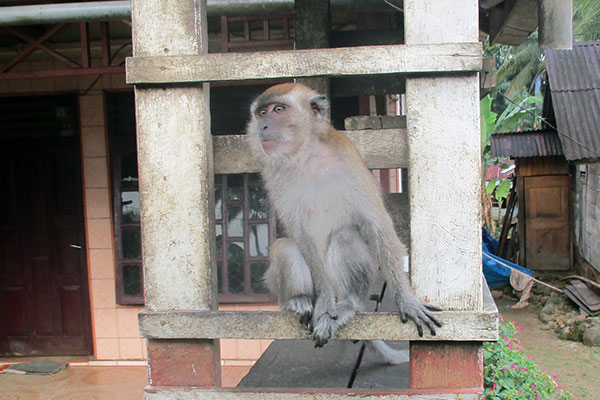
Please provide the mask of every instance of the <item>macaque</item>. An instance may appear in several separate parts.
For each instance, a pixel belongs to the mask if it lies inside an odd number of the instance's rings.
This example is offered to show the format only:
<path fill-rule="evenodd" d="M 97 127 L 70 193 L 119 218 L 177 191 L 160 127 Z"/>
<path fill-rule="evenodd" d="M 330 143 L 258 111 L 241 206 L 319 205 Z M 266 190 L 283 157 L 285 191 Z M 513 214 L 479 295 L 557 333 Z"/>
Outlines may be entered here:
<path fill-rule="evenodd" d="M 254 154 L 263 161 L 262 175 L 272 204 L 289 237 L 275 240 L 270 250 L 270 265 L 265 275 L 266 286 L 277 296 L 282 310 L 291 311 L 312 331 L 315 347 L 321 347 L 330 339 L 336 330 L 354 316 L 357 311 L 364 311 L 370 279 L 380 270 L 391 288 L 403 322 L 410 318 L 416 325 L 419 335 L 423 335 L 423 322 L 435 336 L 435 325 L 441 328 L 441 322 L 431 313 L 440 309 L 418 300 L 411 290 L 408 278 L 402 267 L 403 256 L 407 254 L 406 246 L 397 238 L 392 220 L 385 208 L 380 190 L 357 151 L 344 134 L 331 126 L 328 116 L 329 104 L 326 97 L 301 84 L 286 83 L 269 88 L 253 102 L 247 131 Z M 374 346 L 381 353 L 384 345 L 380 342 Z"/>

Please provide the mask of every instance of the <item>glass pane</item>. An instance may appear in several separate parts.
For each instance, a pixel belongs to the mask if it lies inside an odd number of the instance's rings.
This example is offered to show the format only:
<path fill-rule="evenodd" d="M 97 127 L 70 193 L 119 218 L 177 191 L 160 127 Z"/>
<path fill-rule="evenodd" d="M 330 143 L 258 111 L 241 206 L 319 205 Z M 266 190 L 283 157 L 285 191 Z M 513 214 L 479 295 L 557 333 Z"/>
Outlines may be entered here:
<path fill-rule="evenodd" d="M 227 178 L 227 200 L 243 200 L 243 175 L 239 174 L 229 175 Z"/>
<path fill-rule="evenodd" d="M 222 255 L 222 246 L 223 238 L 222 229 L 222 225 L 218 224 L 216 226 L 216 241 L 217 257 L 221 257 Z"/>
<path fill-rule="evenodd" d="M 229 237 L 240 237 L 244 235 L 243 222 L 244 214 L 243 210 L 243 206 L 239 205 L 230 205 L 227 207 L 228 215 L 227 233 Z"/>
<path fill-rule="evenodd" d="M 268 199 L 266 191 L 263 186 L 249 186 L 249 208 L 250 206 L 249 217 L 251 219 L 264 219 L 268 218 Z"/>
<path fill-rule="evenodd" d="M 238 293 L 243 292 L 244 286 L 243 266 L 244 266 L 244 242 L 230 242 L 227 247 L 227 273 L 229 284 L 229 293 Z"/>
<path fill-rule="evenodd" d="M 142 296 L 142 264 L 131 264 L 129 265 L 122 265 L 122 276 L 123 294 L 126 296 Z"/>
<path fill-rule="evenodd" d="M 122 192 L 121 198 L 122 214 L 122 223 L 140 223 L 140 205 L 139 192 Z"/>
<path fill-rule="evenodd" d="M 249 250 L 250 256 L 254 257 L 257 256 L 268 256 L 269 235 L 268 234 L 268 224 L 250 224 Z"/>
<path fill-rule="evenodd" d="M 125 187 L 133 187 L 137 188 L 138 182 L 137 156 L 136 151 L 123 156 L 122 155 L 121 162 L 121 184 Z"/>
<path fill-rule="evenodd" d="M 217 260 L 217 265 L 218 283 L 218 292 L 221 293 L 223 292 L 222 287 L 222 262 L 219 260 Z"/>
<path fill-rule="evenodd" d="M 141 251 L 140 228 L 138 227 L 133 227 L 129 228 L 122 228 L 122 250 L 124 259 L 141 259 Z"/>
<path fill-rule="evenodd" d="M 215 189 L 215 219 L 219 220 L 222 219 L 222 190 L 221 186 L 216 186 Z"/>
<path fill-rule="evenodd" d="M 254 262 L 250 264 L 251 276 L 251 287 L 253 293 L 267 293 L 268 291 L 263 281 L 263 276 L 266 271 L 268 266 L 267 262 Z"/>

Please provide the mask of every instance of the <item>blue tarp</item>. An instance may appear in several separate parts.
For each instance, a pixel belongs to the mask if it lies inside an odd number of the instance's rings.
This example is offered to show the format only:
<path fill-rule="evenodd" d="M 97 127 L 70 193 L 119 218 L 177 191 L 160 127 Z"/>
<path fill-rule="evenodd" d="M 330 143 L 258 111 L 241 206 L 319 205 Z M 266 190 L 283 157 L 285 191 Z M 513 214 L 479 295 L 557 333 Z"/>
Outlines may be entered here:
<path fill-rule="evenodd" d="M 528 275 L 533 276 L 533 273 L 528 269 L 503 259 L 493 254 L 497 245 L 497 240 L 490 235 L 484 227 L 483 229 L 483 240 L 482 249 L 484 254 L 482 258 L 483 272 L 488 285 L 491 288 L 501 287 L 509 284 L 511 269 L 504 266 L 493 260 L 497 260 Z"/>

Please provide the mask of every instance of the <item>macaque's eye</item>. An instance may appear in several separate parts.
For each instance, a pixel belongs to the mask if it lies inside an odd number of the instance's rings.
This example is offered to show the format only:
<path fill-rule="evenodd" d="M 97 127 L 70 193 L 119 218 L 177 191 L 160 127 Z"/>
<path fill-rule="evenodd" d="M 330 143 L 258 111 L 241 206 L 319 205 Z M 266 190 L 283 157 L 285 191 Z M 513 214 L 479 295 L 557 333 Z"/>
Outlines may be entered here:
<path fill-rule="evenodd" d="M 258 115 L 261 116 L 265 116 L 267 113 L 268 112 L 264 109 L 262 109 L 258 111 Z"/>
<path fill-rule="evenodd" d="M 274 111 L 277 113 L 283 112 L 285 110 L 285 106 L 280 106 L 282 105 L 274 107 Z"/>

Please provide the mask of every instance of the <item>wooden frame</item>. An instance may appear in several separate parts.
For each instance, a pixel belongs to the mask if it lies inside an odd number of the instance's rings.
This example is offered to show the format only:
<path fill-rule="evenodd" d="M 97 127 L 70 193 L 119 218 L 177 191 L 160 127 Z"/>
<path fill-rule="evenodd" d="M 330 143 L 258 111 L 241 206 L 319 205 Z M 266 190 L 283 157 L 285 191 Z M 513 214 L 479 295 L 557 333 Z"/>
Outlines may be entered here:
<path fill-rule="evenodd" d="M 257 52 L 251 57 L 243 53 L 218 53 L 201 56 L 187 55 L 165 57 L 161 56 L 128 58 L 126 62 L 128 84 L 151 84 L 197 82 L 218 82 L 246 80 L 332 76 L 336 77 L 375 74 L 475 72 L 482 69 L 482 48 L 480 42 L 465 43 L 432 44 L 412 46 L 396 45 L 365 46 L 344 48 Z"/>
<path fill-rule="evenodd" d="M 252 399 L 341 398 L 349 394 L 365 397 L 420 399 L 480 398 L 483 388 L 483 361 L 481 341 L 494 339 L 497 332 L 495 306 L 485 307 L 481 272 L 479 110 L 478 73 L 482 66 L 481 45 L 478 41 L 478 3 L 474 0 L 456 0 L 449 9 L 445 0 L 404 0 L 406 45 L 381 46 L 235 54 L 207 54 L 206 0 L 186 0 L 178 2 L 133 0 L 134 58 L 127 59 L 127 81 L 136 85 L 141 192 L 147 293 L 146 311 L 139 316 L 142 330 L 149 340 L 150 387 L 146 389 L 146 398 L 201 398 L 210 397 Z M 396 314 L 361 314 L 337 333 L 337 338 L 411 338 L 411 389 L 385 394 L 355 390 L 325 391 L 206 390 L 220 385 L 217 337 L 242 335 L 264 337 L 306 337 L 289 314 L 274 313 L 217 312 L 214 233 L 213 144 L 208 132 L 207 87 L 199 82 L 365 75 L 372 74 L 407 74 L 408 148 L 394 154 L 396 160 L 379 168 L 411 167 L 411 277 L 417 296 L 450 311 L 440 313 L 446 324 L 435 338 L 416 336 L 413 325 L 400 325 Z M 237 147 L 227 154 L 223 145 L 216 143 L 216 169 L 229 169 L 235 156 L 245 151 L 240 138 L 226 138 Z M 469 189 L 459 191 L 447 178 L 450 173 L 460 174 L 461 183 Z M 231 168 L 240 172 L 255 165 L 246 159 Z M 401 130 L 393 130 L 385 140 L 402 137 Z M 370 148 L 383 142 L 381 135 L 364 147 Z M 468 320 L 473 321 L 473 330 L 462 327 Z"/>

